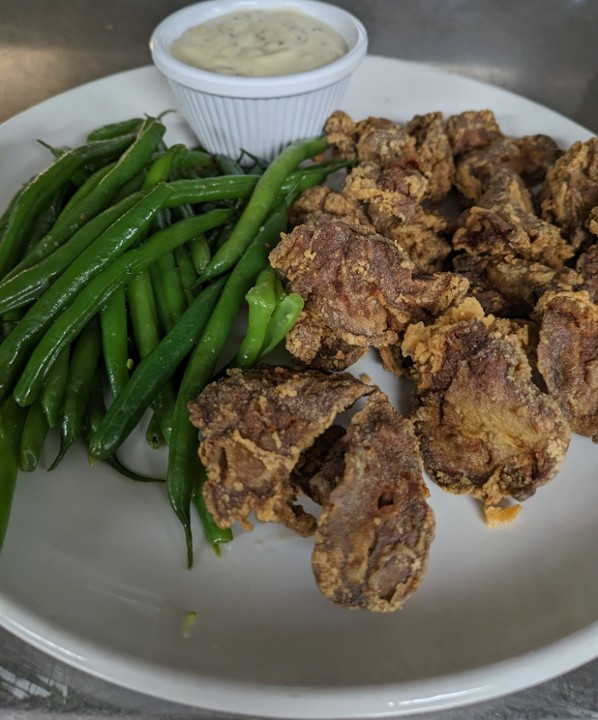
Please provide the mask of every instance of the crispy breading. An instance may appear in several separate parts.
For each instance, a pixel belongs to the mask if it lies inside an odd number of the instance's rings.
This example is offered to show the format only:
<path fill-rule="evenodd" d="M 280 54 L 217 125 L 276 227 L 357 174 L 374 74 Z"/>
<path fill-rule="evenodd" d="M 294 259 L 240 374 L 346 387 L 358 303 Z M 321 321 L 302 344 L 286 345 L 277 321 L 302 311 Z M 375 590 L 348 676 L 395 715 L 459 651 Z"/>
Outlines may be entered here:
<path fill-rule="evenodd" d="M 598 443 L 598 308 L 586 291 L 572 292 L 546 292 L 540 300 L 536 310 L 541 319 L 538 352 L 538 367 L 546 383 L 548 391 L 561 408 L 573 431 L 582 435 L 591 437 Z"/>
<path fill-rule="evenodd" d="M 428 196 L 431 201 L 439 201 L 451 190 L 454 177 L 453 151 L 446 131 L 441 112 L 432 112 L 424 115 L 416 115 L 407 125 L 406 130 L 415 140 L 418 166 L 428 181 Z"/>
<path fill-rule="evenodd" d="M 333 424 L 337 415 L 352 405 L 356 399 L 373 392 L 373 388 L 348 374 L 327 375 L 310 369 L 299 373 L 287 368 L 265 366 L 251 370 L 230 370 L 224 379 L 208 385 L 197 398 L 189 404 L 190 419 L 203 435 L 198 454 L 206 469 L 207 477 L 203 490 L 204 499 L 218 526 L 225 528 L 238 521 L 246 528 L 251 529 L 250 513 L 262 522 L 280 522 L 302 535 L 309 535 L 315 530 L 316 519 L 295 503 L 297 490 L 290 477 L 303 452 L 312 445 L 317 437 Z"/>
<path fill-rule="evenodd" d="M 481 307 L 473 298 L 468 298 L 461 305 L 451 308 L 433 324 L 426 326 L 422 323 L 410 326 L 405 333 L 402 350 L 415 362 L 410 374 L 416 383 L 416 408 L 413 418 L 425 467 L 431 478 L 443 488 L 454 493 L 468 493 L 488 504 L 496 504 L 506 496 L 522 501 L 533 495 L 538 487 L 548 482 L 557 474 L 569 444 L 570 429 L 556 402 L 537 388 L 531 380 L 531 368 L 524 353 L 517 343 L 492 330 L 493 319 L 485 316 Z"/>
<path fill-rule="evenodd" d="M 553 165 L 546 174 L 545 183 L 540 194 L 540 203 L 541 215 L 544 219 L 561 227 L 573 246 L 578 247 L 589 240 L 588 236 L 592 229 L 584 227 L 591 219 L 590 214 L 598 205 L 598 138 L 594 137 L 585 142 L 575 142 Z"/>
<path fill-rule="evenodd" d="M 357 129 L 356 124 L 352 118 L 345 112 L 339 110 L 332 113 L 327 120 L 324 126 L 324 132 L 330 145 L 335 149 L 337 154 L 344 158 L 351 160 L 355 159 L 357 154 L 356 146 L 357 138 Z"/>
<path fill-rule="evenodd" d="M 444 263 L 451 250 L 447 237 L 448 224 L 446 218 L 438 212 L 434 212 L 424 205 L 423 201 L 430 197 L 430 179 L 414 166 L 397 162 L 389 163 L 383 167 L 371 162 L 362 162 L 351 171 L 346 178 L 342 194 L 353 204 L 363 208 L 376 232 L 395 240 L 419 267 L 430 272 L 444 269 Z"/>
<path fill-rule="evenodd" d="M 461 155 L 456 162 L 454 182 L 458 190 L 468 199 L 478 201 L 487 190 L 493 180 L 495 173 L 501 169 L 507 170 L 519 176 L 529 184 L 535 184 L 544 180 L 547 170 L 562 153 L 553 139 L 545 135 L 536 135 L 517 138 L 505 137 L 498 138 L 481 148 L 474 149 Z"/>
<path fill-rule="evenodd" d="M 537 262 L 557 269 L 563 267 L 564 262 L 574 256 L 574 249 L 562 236 L 557 227 L 537 217 L 534 212 L 530 194 L 519 176 L 507 170 L 503 169 L 496 172 L 490 185 L 477 204 L 465 212 L 453 237 L 453 248 L 476 255 L 489 255 L 507 260 L 518 257 Z"/>
<path fill-rule="evenodd" d="M 498 507 L 486 505 L 483 508 L 486 523 L 489 527 L 494 528 L 503 525 L 512 523 L 519 514 L 522 509 L 522 505 L 517 504 L 505 507 Z"/>
<path fill-rule="evenodd" d="M 581 277 L 581 284 L 580 289 L 586 290 L 594 303 L 598 303 L 598 241 L 585 252 L 579 256 L 576 265 L 576 269 Z"/>
<path fill-rule="evenodd" d="M 467 281 L 450 273 L 427 274 L 419 270 L 404 252 L 391 240 L 326 216 L 322 216 L 283 235 L 281 241 L 270 255 L 270 263 L 282 275 L 289 290 L 301 294 L 305 304 L 299 321 L 287 336 L 286 347 L 301 363 L 310 364 L 316 362 L 322 367 L 321 350 L 326 350 L 325 355 L 337 357 L 333 351 L 335 339 L 345 344 L 340 347 L 341 355 L 352 359 L 349 347 L 367 348 L 395 344 L 410 323 L 437 315 L 467 291 Z M 332 369 L 339 369 L 342 365 L 336 361 Z"/>
<path fill-rule="evenodd" d="M 383 166 L 397 161 L 403 163 L 415 162 L 417 155 L 415 138 L 410 135 L 405 128 L 395 122 L 382 118 L 369 117 L 356 123 L 357 136 L 356 151 L 357 159 L 361 162 L 371 162 Z"/>
<path fill-rule="evenodd" d="M 470 293 L 480 302 L 486 313 L 513 318 L 529 318 L 538 300 L 547 289 L 575 289 L 581 286 L 582 280 L 578 272 L 568 267 L 557 270 L 542 264 L 515 257 L 504 260 L 491 255 L 472 255 L 460 254 L 453 258 L 453 270 L 467 278 L 470 284 Z"/>
<path fill-rule="evenodd" d="M 373 162 L 361 162 L 347 176 L 342 192 L 345 198 L 352 202 L 364 205 L 368 216 L 378 232 L 384 234 L 386 230 L 393 227 L 398 223 L 408 224 L 412 221 L 419 203 L 427 196 L 429 184 L 425 176 L 415 167 L 396 162 L 382 166 Z"/>
<path fill-rule="evenodd" d="M 307 222 L 312 216 L 323 214 L 331 215 L 339 219 L 352 224 L 362 226 L 370 230 L 374 230 L 362 206 L 340 193 L 326 186 L 316 186 L 302 193 L 297 199 L 291 208 L 290 215 L 291 224 L 295 225 Z"/>
<path fill-rule="evenodd" d="M 446 132 L 453 151 L 453 155 L 457 156 L 486 146 L 495 140 L 504 137 L 492 110 L 484 109 L 477 111 L 468 111 L 448 117 L 446 124 Z"/>
<path fill-rule="evenodd" d="M 363 410 L 356 414 L 341 442 L 344 451 L 334 465 L 337 475 L 335 485 L 323 507 L 315 535 L 312 565 L 317 584 L 325 596 L 344 607 L 386 612 L 397 610 L 419 586 L 428 563 L 429 550 L 434 534 L 435 525 L 433 513 L 426 500 L 428 492 L 423 481 L 421 460 L 411 423 L 397 412 L 379 390 L 368 399 Z"/>

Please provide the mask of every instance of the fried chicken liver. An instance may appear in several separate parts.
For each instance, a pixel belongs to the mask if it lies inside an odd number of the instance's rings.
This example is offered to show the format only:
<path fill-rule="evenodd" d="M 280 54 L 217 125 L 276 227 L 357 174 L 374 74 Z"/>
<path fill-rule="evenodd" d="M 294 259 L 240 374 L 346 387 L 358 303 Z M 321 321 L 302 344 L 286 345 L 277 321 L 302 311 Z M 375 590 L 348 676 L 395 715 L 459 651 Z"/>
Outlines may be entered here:
<path fill-rule="evenodd" d="M 413 418 L 425 467 L 430 477 L 446 490 L 455 493 L 468 493 L 488 504 L 497 504 L 504 497 L 525 500 L 556 475 L 569 445 L 570 429 L 556 402 L 532 383 L 530 366 L 520 344 L 491 329 L 492 319 L 485 317 L 481 307 L 472 297 L 451 309 L 435 323 L 427 326 L 420 323 L 407 329 L 402 347 L 404 353 L 413 359 L 412 375 L 416 383 L 416 410 Z"/>
<path fill-rule="evenodd" d="M 325 596 L 342 606 L 384 612 L 396 610 L 418 587 L 426 568 L 435 525 L 433 513 L 426 500 L 427 492 L 422 475 L 422 466 L 412 425 L 395 410 L 382 392 L 378 391 L 366 401 L 365 408 L 354 416 L 346 433 L 340 441 L 344 453 L 337 451 L 333 466 L 337 472 L 336 482 L 325 503 L 316 530 L 312 566 L 317 584 Z"/>
<path fill-rule="evenodd" d="M 270 263 L 283 277 L 290 291 L 299 293 L 305 301 L 304 309 L 296 325 L 287 336 L 286 347 L 301 363 L 329 370 L 341 370 L 346 368 L 369 347 L 383 347 L 398 342 L 408 325 L 423 319 L 434 317 L 467 291 L 468 281 L 450 273 L 427 274 L 418 269 L 403 250 L 390 240 L 380 235 L 326 216 L 319 216 L 284 235 L 280 243 L 270 254 Z"/>
<path fill-rule="evenodd" d="M 394 611 L 417 589 L 426 568 L 435 525 L 422 472 L 422 464 L 411 422 L 400 415 L 381 391 L 347 374 L 328 375 L 311 369 L 299 372 L 280 367 L 261 366 L 252 370 L 230 370 L 226 378 L 208 385 L 189 407 L 191 421 L 202 433 L 199 454 L 208 475 L 202 491 L 208 508 L 219 527 L 229 527 L 235 520 L 251 530 L 250 513 L 263 522 L 281 522 L 304 536 L 316 531 L 312 565 L 317 584 L 324 595 L 344 607 L 383 611 Z M 333 424 L 336 416 L 363 395 L 369 395 L 362 410 L 354 414 L 347 429 Z M 295 503 L 298 493 L 304 493 L 323 506 L 318 521 Z"/>
<path fill-rule="evenodd" d="M 312 445 L 317 437 L 333 424 L 337 414 L 347 409 L 359 398 L 372 392 L 373 388 L 348 374 L 326 375 L 316 371 L 295 372 L 287 368 L 264 368 L 244 371 L 230 370 L 227 377 L 206 387 L 195 401 L 189 403 L 190 419 L 204 437 L 198 453 L 206 468 L 207 478 L 203 492 L 207 506 L 219 527 L 229 527 L 237 520 L 247 528 L 252 527 L 249 518 L 253 511 L 257 519 L 264 522 L 280 522 L 302 535 L 309 535 L 315 530 L 315 519 L 295 503 L 297 490 L 291 481 L 291 474 L 303 452 Z"/>
<path fill-rule="evenodd" d="M 538 367 L 546 383 L 548 391 L 561 408 L 573 431 L 591 438 L 598 443 L 598 307 L 585 291 L 573 292 L 545 292 L 535 309 L 540 317 L 540 339 L 538 347 Z"/>

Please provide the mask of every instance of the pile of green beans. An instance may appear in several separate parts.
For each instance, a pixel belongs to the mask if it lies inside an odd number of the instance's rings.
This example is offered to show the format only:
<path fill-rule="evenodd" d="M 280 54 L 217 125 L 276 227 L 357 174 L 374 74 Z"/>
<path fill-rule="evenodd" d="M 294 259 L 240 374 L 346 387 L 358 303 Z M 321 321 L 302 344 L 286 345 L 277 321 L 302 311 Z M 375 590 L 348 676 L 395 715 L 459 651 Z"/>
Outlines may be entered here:
<path fill-rule="evenodd" d="M 53 162 L 18 191 L 0 219 L 0 527 L 0 548 L 6 534 L 18 473 L 37 468 L 49 432 L 59 433 L 60 449 L 48 468 L 55 468 L 74 443 L 85 442 L 90 462 L 103 461 L 133 480 L 165 480 L 168 498 L 183 527 L 189 566 L 193 557 L 191 512 L 194 507 L 210 545 L 218 552 L 219 544 L 231 540 L 230 531 L 218 528 L 204 505 L 201 490 L 206 475 L 197 455 L 198 436 L 188 418 L 187 404 L 227 365 L 251 367 L 280 343 L 302 310 L 302 298 L 285 292 L 268 262 L 268 254 L 287 227 L 287 209 L 300 192 L 322 182 L 342 165 L 333 161 L 312 162 L 328 148 L 323 136 L 291 143 L 271 164 L 244 168 L 231 158 L 213 157 L 199 148 L 164 144 L 165 126 L 161 118 L 144 117 L 111 124 L 91 131 L 82 147 L 52 150 Z M 148 478 L 125 466 L 117 455 L 128 434 L 145 419 L 148 445 L 169 450 L 166 478 Z M 245 336 L 231 348 L 233 329 L 246 317 Z"/>

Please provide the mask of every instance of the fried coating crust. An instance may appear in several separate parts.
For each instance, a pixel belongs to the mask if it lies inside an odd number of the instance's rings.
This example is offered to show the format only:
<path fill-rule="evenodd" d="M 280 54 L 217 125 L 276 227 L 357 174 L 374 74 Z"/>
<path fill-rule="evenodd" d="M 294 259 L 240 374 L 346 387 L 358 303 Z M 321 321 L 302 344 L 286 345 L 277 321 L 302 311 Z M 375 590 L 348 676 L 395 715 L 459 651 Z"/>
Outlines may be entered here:
<path fill-rule="evenodd" d="M 481 256 L 464 254 L 453 257 L 453 270 L 465 276 L 470 284 L 470 292 L 480 303 L 486 313 L 511 318 L 530 318 L 538 300 L 548 289 L 575 289 L 581 286 L 582 282 L 580 274 L 570 268 L 565 267 L 559 270 L 520 258 L 501 259 L 486 255 Z"/>
<path fill-rule="evenodd" d="M 282 240 L 270 255 L 270 263 L 282 275 L 289 290 L 300 294 L 305 302 L 304 309 L 297 323 L 287 336 L 286 347 L 300 362 L 330 368 L 329 358 L 334 357 L 333 370 L 348 366 L 353 360 L 352 348 L 380 347 L 398 342 L 408 324 L 439 314 L 458 297 L 462 297 L 467 292 L 467 281 L 450 273 L 429 274 L 419 271 L 407 255 L 390 240 L 323 215 L 283 236 Z M 339 353 L 332 352 L 335 347 L 339 347 Z"/>
<path fill-rule="evenodd" d="M 468 493 L 488 504 L 497 504 L 507 496 L 523 501 L 557 474 L 569 444 L 570 430 L 556 402 L 537 388 L 531 381 L 531 368 L 524 353 L 517 343 L 491 330 L 492 319 L 484 316 L 482 309 L 474 299 L 468 298 L 461 305 L 451 309 L 433 325 L 413 324 L 406 332 L 402 350 L 414 360 L 413 376 L 416 383 L 416 410 L 413 417 L 425 468 L 435 482 L 452 493 Z"/>
<path fill-rule="evenodd" d="M 470 150 L 458 158 L 455 169 L 455 184 L 459 191 L 468 199 L 478 201 L 490 185 L 498 169 L 505 169 L 519 176 L 528 183 L 533 184 L 543 181 L 547 170 L 562 153 L 552 138 L 545 135 L 536 135 L 517 138 L 503 137 L 498 138 L 482 148 Z"/>
<path fill-rule="evenodd" d="M 387 612 L 398 609 L 418 587 L 426 568 L 435 526 L 433 513 L 426 500 L 428 494 L 422 478 L 422 465 L 411 423 L 394 410 L 383 394 L 378 392 L 369 398 L 363 410 L 354 416 L 345 437 L 341 440 L 345 453 L 335 466 L 339 476 L 336 484 L 323 508 L 318 524 L 312 558 L 312 566 L 318 587 L 326 597 L 345 607 Z"/>
<path fill-rule="evenodd" d="M 393 162 L 382 167 L 372 162 L 362 162 L 349 173 L 344 184 L 343 195 L 350 203 L 363 208 L 374 229 L 379 233 L 396 241 L 418 266 L 430 273 L 444 268 L 444 262 L 452 249 L 446 238 L 448 227 L 447 220 L 437 212 L 429 211 L 423 203 L 431 196 L 429 178 L 412 164 Z"/>
<path fill-rule="evenodd" d="M 327 120 L 324 126 L 324 132 L 330 145 L 335 149 L 337 154 L 344 158 L 351 160 L 356 159 L 357 153 L 356 145 L 358 136 L 356 123 L 346 112 L 338 110 L 332 113 Z"/>
<path fill-rule="evenodd" d="M 434 202 L 441 200 L 451 189 L 455 173 L 452 147 L 446 132 L 442 112 L 434 112 L 423 115 L 416 115 L 407 125 L 407 132 L 415 139 L 418 164 L 420 170 L 428 180 L 428 198 Z"/>
<path fill-rule="evenodd" d="M 554 164 L 547 172 L 545 182 L 540 194 L 540 205 L 541 215 L 544 219 L 561 227 L 564 233 L 576 248 L 588 240 L 588 230 L 585 226 L 594 208 L 598 206 L 598 138 L 594 137 L 585 142 L 575 142 Z"/>
<path fill-rule="evenodd" d="M 574 292 L 547 292 L 539 301 L 537 311 L 541 319 L 538 352 L 538 367 L 546 383 L 548 391 L 561 408 L 573 431 L 582 435 L 592 437 L 594 442 L 598 442 L 598 307 L 590 298 L 586 291 Z"/>
<path fill-rule="evenodd" d="M 426 197 L 428 190 L 428 181 L 417 168 L 397 162 L 390 163 L 383 167 L 373 162 L 362 162 L 350 171 L 345 181 L 343 195 L 352 203 L 364 205 L 368 216 L 379 233 L 383 234 L 398 223 L 408 224 L 412 221 L 419 203 Z"/>
<path fill-rule="evenodd" d="M 382 118 L 369 117 L 360 121 L 356 125 L 358 139 L 356 145 L 357 159 L 361 162 L 372 162 L 378 165 L 383 166 L 398 161 L 402 163 L 414 162 L 417 156 L 415 138 L 408 133 L 407 129 L 392 121 Z"/>
<path fill-rule="evenodd" d="M 302 454 L 334 422 L 336 415 L 351 406 L 357 398 L 372 392 L 373 388 L 347 374 L 327 375 L 314 371 L 295 372 L 287 368 L 265 366 L 248 371 L 230 370 L 226 379 L 209 384 L 196 399 L 189 404 L 190 419 L 203 435 L 198 454 L 206 469 L 207 477 L 203 490 L 204 499 L 218 526 L 225 528 L 238 521 L 246 528 L 251 529 L 249 517 L 253 511 L 257 520 L 264 522 L 280 522 L 302 535 L 310 535 L 315 529 L 316 520 L 295 503 L 297 488 L 291 483 L 291 474 Z"/>
<path fill-rule="evenodd" d="M 457 156 L 486 146 L 503 136 L 495 116 L 493 112 L 487 109 L 476 111 L 468 111 L 448 117 L 446 124 L 446 132 L 452 149 L 453 155 Z"/>
<path fill-rule="evenodd" d="M 557 227 L 537 217 L 534 212 L 531 196 L 520 177 L 505 169 L 496 172 L 488 189 L 480 199 L 479 203 L 464 213 L 453 239 L 454 250 L 460 250 L 476 255 L 489 255 L 507 260 L 517 257 L 541 263 L 550 267 L 561 268 L 565 261 L 574 256 L 574 249 L 562 236 Z"/>
<path fill-rule="evenodd" d="M 330 215 L 354 225 L 361 226 L 369 230 L 374 230 L 364 210 L 359 204 L 326 186 L 316 186 L 302 193 L 292 206 L 290 214 L 290 220 L 293 226 L 306 222 L 315 216 L 323 214 Z"/>
<path fill-rule="evenodd" d="M 581 277 L 581 289 L 586 290 L 594 303 L 598 303 L 598 242 L 593 245 L 584 253 L 579 256 L 576 265 L 576 269 Z"/>

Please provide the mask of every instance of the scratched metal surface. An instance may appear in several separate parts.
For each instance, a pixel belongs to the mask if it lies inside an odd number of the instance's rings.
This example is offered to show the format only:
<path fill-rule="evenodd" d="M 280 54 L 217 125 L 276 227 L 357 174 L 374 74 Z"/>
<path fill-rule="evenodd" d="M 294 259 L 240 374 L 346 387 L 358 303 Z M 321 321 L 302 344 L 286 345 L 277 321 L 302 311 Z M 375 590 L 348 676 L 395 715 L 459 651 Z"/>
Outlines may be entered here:
<path fill-rule="evenodd" d="M 338 4 L 359 15 L 369 29 L 371 53 L 418 61 L 504 87 L 546 105 L 598 133 L 598 0 L 413 0 L 337 0 Z M 90 80 L 149 63 L 147 41 L 152 28 L 163 17 L 187 3 L 180 0 L 105 0 L 95 3 L 85 0 L 0 0 L 0 122 L 51 96 Z M 150 698 L 103 682 L 50 658 L 0 629 L 0 717 L 12 720 L 61 720 L 67 718 L 167 718 L 171 720 L 203 717 L 201 712 Z M 497 720 L 501 718 L 556 720 L 598 717 L 598 659 L 586 665 L 540 686 L 503 698 L 466 708 L 425 715 L 432 720 Z"/>

